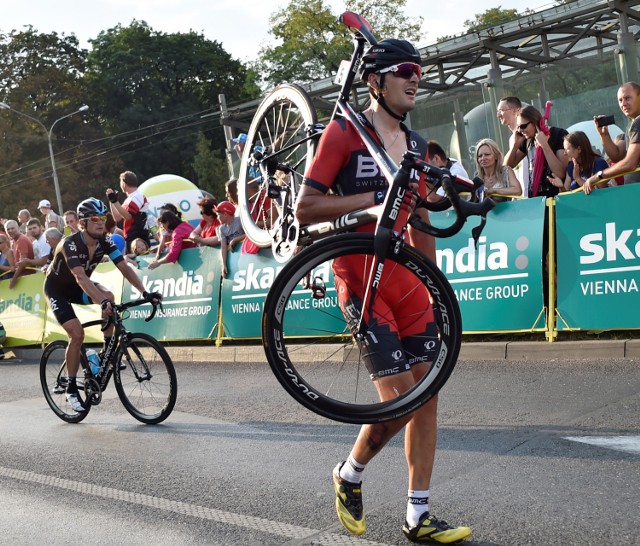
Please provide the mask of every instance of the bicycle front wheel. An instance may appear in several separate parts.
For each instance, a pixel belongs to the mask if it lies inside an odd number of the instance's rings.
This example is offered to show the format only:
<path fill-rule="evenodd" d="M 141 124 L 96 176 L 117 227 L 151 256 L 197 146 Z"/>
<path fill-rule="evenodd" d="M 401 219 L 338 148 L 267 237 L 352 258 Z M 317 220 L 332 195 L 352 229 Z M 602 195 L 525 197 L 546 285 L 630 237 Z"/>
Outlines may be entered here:
<path fill-rule="evenodd" d="M 278 275 L 266 298 L 262 320 L 263 343 L 268 361 L 279 382 L 292 397 L 307 408 L 327 418 L 348 423 L 375 423 L 400 417 L 418 408 L 438 392 L 454 369 L 460 348 L 462 326 L 458 304 L 450 285 L 437 266 L 412 247 L 403 245 L 389 249 L 383 271 L 375 277 L 377 291 L 364 313 L 367 327 L 361 335 L 359 327 L 363 306 L 361 302 L 371 279 L 372 268 L 378 271 L 374 255 L 374 238 L 372 234 L 350 233 L 329 238 L 314 244 L 295 256 Z M 400 343 L 398 331 L 404 332 Z"/>
<path fill-rule="evenodd" d="M 291 216 L 296 194 L 304 174 L 314 155 L 316 139 L 306 140 L 307 130 L 317 122 L 316 112 L 307 93 L 298 85 L 284 84 L 277 87 L 262 101 L 253 118 L 243 152 L 238 180 L 238 197 L 241 221 L 246 234 L 258 247 L 269 247 L 276 238 L 291 238 L 286 225 L 296 232 L 295 219 Z M 275 163 L 286 165 L 290 170 L 289 174 L 278 170 L 272 180 L 263 176 L 254 157 L 255 152 L 274 156 Z M 290 193 L 285 200 L 282 191 Z"/>
<path fill-rule="evenodd" d="M 54 341 L 46 346 L 43 352 L 40 363 L 40 382 L 46 401 L 55 414 L 64 421 L 70 423 L 77 423 L 83 420 L 89 413 L 91 406 L 84 392 L 84 381 L 81 377 L 83 369 L 82 364 L 79 370 L 79 375 L 77 379 L 79 397 L 86 410 L 79 412 L 75 411 L 66 399 L 66 389 L 68 382 L 68 374 L 66 362 L 66 352 L 68 341 Z M 81 359 L 86 359 L 85 355 L 81 353 Z"/>
<path fill-rule="evenodd" d="M 177 380 L 174 366 L 165 349 L 151 336 L 142 333 L 128 334 L 120 349 L 121 356 L 119 362 L 126 365 L 122 370 L 119 365 L 114 365 L 114 379 L 117 392 L 126 410 L 136 419 L 147 424 L 156 424 L 162 422 L 171 414 L 177 399 Z"/>

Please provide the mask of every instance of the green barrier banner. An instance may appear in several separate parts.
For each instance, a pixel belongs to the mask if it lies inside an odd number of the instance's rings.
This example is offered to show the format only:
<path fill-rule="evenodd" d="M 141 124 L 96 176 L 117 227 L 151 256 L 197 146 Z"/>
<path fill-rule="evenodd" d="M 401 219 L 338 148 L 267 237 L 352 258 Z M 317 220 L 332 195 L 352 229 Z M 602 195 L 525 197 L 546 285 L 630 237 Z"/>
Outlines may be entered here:
<path fill-rule="evenodd" d="M 13 289 L 9 288 L 9 280 L 0 281 L 0 321 L 6 330 L 7 338 L 4 346 L 9 347 L 28 345 L 41 342 L 43 333 L 47 306 L 43 291 L 44 274 L 38 272 L 27 276 L 20 277 Z"/>
<path fill-rule="evenodd" d="M 445 273 L 457 296 L 462 314 L 464 332 L 519 331 L 528 331 L 545 328 L 542 273 L 543 241 L 545 214 L 545 198 L 535 198 L 497 204 L 487 217 L 487 222 L 476 247 L 473 240 L 472 229 L 480 223 L 478 217 L 469 219 L 462 230 L 453 237 L 437 240 L 437 262 L 440 269 Z M 454 221 L 454 212 L 447 211 L 442 213 L 431 213 L 430 217 L 433 224 L 439 227 L 449 226 Z"/>
<path fill-rule="evenodd" d="M 556 226 L 558 257 L 557 262 L 557 294 L 558 330 L 575 329 L 624 329 L 640 327 L 638 311 L 640 304 L 639 278 L 640 264 L 640 223 L 637 210 L 640 197 L 640 184 L 634 184 L 594 191 L 590 196 L 583 193 L 561 195 L 557 198 L 556 211 Z"/>
<path fill-rule="evenodd" d="M 223 332 L 224 338 L 261 338 L 261 318 L 264 300 L 276 276 L 284 266 L 273 259 L 270 249 L 263 249 L 257 254 L 242 254 L 239 249 L 228 254 L 228 277 L 222 281 L 221 297 Z"/>
<path fill-rule="evenodd" d="M 229 274 L 227 279 L 223 280 L 222 293 L 222 320 L 224 327 L 224 337 L 235 338 L 259 338 L 261 334 L 261 318 L 264 301 L 276 275 L 280 272 L 283 266 L 273 259 L 270 250 L 264 248 L 258 255 L 244 254 L 237 252 L 229 254 L 228 270 Z M 314 270 L 314 276 L 322 277 L 327 287 L 327 297 L 320 301 L 309 297 L 309 291 L 302 290 L 288 305 L 296 312 L 290 316 L 299 316 L 299 320 L 293 320 L 288 324 L 298 324 L 298 330 L 288 330 L 287 335 L 306 337 L 317 336 L 318 332 L 342 330 L 345 326 L 337 301 L 333 284 L 333 274 L 328 266 L 322 270 Z M 318 314 L 310 315 L 309 308 L 320 304 L 329 311 L 319 318 Z M 311 325 L 309 320 L 311 315 L 314 318 Z"/>
<path fill-rule="evenodd" d="M 150 305 L 144 305 L 131 309 L 126 325 L 130 331 L 144 331 L 159 340 L 178 340 L 205 339 L 214 337 L 218 319 L 221 272 L 219 250 L 207 247 L 182 250 L 177 264 L 164 264 L 153 270 L 147 269 L 147 264 L 153 260 L 153 256 L 142 258 L 138 274 L 148 292 L 160 292 L 163 296 L 163 311 L 159 310 L 152 321 L 144 322 L 152 310 Z M 129 301 L 142 297 L 129 283 L 125 282 L 121 301 Z"/>

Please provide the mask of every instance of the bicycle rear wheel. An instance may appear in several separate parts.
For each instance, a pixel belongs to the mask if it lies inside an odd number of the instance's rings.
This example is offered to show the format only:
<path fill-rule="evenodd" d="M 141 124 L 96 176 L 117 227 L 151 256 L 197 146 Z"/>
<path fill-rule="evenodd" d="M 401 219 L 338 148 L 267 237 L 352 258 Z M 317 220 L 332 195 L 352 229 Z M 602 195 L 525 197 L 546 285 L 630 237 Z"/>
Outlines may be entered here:
<path fill-rule="evenodd" d="M 155 424 L 164 421 L 171 413 L 175 405 L 177 397 L 177 380 L 174 366 L 165 349 L 151 336 L 141 333 L 128 335 L 120 349 L 121 357 L 117 360 L 126 364 L 125 369 L 119 369 L 119 365 L 114 365 L 114 379 L 117 392 L 126 410 L 136 419 L 147 424 Z"/>
<path fill-rule="evenodd" d="M 262 101 L 253 118 L 243 152 L 238 181 L 238 196 L 242 225 L 247 236 L 259 247 L 274 245 L 275 254 L 284 256 L 294 250 L 288 248 L 297 241 L 298 226 L 293 213 L 297 192 L 303 176 L 314 155 L 316 139 L 305 140 L 309 130 L 317 121 L 316 112 L 307 93 L 298 85 L 284 84 L 277 87 Z M 272 158 L 274 163 L 288 166 L 289 174 L 279 169 L 271 180 L 261 172 L 255 157 L 256 152 Z"/>
<path fill-rule="evenodd" d="M 268 361 L 274 374 L 288 393 L 305 407 L 327 418 L 348 423 L 374 423 L 400 417 L 418 408 L 439 391 L 454 369 L 460 348 L 462 326 L 457 300 L 446 278 L 434 264 L 412 247 L 403 245 L 389 250 L 382 275 L 375 279 L 379 286 L 369 323 L 387 323 L 392 327 L 385 333 L 376 327 L 375 340 L 368 330 L 358 343 L 348 328 L 338 300 L 347 292 L 364 294 L 373 260 L 373 235 L 351 233 L 334 236 L 314 244 L 295 256 L 279 273 L 266 298 L 262 320 L 263 343 Z M 386 304 L 376 298 L 393 299 L 393 323 L 404 331 L 417 325 L 411 345 L 405 342 L 401 351 L 392 345 L 398 337 L 388 319 Z M 348 291 L 341 283 L 337 293 L 334 287 L 333 261 L 338 258 L 349 261 Z M 365 351 L 373 351 L 389 365 L 384 369 L 368 370 L 364 355 Z M 363 307 L 349 302 L 345 307 L 351 323 L 357 324 Z M 421 329 L 428 321 L 425 313 L 430 301 L 435 319 L 430 327 Z M 376 353 L 378 347 L 392 347 L 390 351 Z M 432 354 L 430 362 L 419 361 L 426 354 Z M 379 388 L 386 392 L 385 401 L 380 401 Z M 416 307 L 416 302 L 426 302 L 425 307 Z"/>
<path fill-rule="evenodd" d="M 84 361 L 81 366 L 77 380 L 79 397 L 85 407 L 84 411 L 76 412 L 66 400 L 66 389 L 68 382 L 68 375 L 65 355 L 68 342 L 59 340 L 51 343 L 46 346 L 43 352 L 40 363 L 40 380 L 45 398 L 50 407 L 59 418 L 68 423 L 77 423 L 83 420 L 89 413 L 91 406 L 84 392 L 84 379 L 80 377 L 82 370 L 86 368 L 86 356 L 81 353 L 81 357 Z"/>

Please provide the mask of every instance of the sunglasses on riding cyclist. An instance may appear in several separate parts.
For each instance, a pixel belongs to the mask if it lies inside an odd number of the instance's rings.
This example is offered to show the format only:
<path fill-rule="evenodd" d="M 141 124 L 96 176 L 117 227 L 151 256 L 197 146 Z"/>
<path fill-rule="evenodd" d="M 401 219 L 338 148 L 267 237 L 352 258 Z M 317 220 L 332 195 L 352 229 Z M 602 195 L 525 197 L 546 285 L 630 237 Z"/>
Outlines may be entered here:
<path fill-rule="evenodd" d="M 400 63 L 380 70 L 379 73 L 390 73 L 397 77 L 405 79 L 409 79 L 415 74 L 420 80 L 421 76 L 421 65 L 414 63 Z"/>
<path fill-rule="evenodd" d="M 90 221 L 94 223 L 103 222 L 104 224 L 107 220 L 107 216 L 105 215 L 95 215 L 87 217 L 85 219 Z"/>

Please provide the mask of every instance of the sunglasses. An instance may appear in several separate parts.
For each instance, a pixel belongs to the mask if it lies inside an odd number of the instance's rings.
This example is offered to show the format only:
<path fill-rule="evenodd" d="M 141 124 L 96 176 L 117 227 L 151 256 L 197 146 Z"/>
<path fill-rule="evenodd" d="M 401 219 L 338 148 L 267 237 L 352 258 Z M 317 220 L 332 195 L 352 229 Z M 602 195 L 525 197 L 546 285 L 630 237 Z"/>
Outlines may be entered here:
<path fill-rule="evenodd" d="M 107 215 L 94 215 L 92 216 L 86 218 L 86 219 L 94 223 L 103 222 L 104 224 L 107 220 Z"/>
<path fill-rule="evenodd" d="M 528 122 L 518 125 L 518 129 L 521 130 L 522 130 L 526 129 L 528 125 L 532 123 L 530 120 L 529 122 Z"/>
<path fill-rule="evenodd" d="M 401 63 L 380 70 L 379 73 L 390 73 L 396 77 L 405 79 L 409 79 L 415 74 L 420 80 L 421 76 L 421 65 L 414 63 Z"/>

